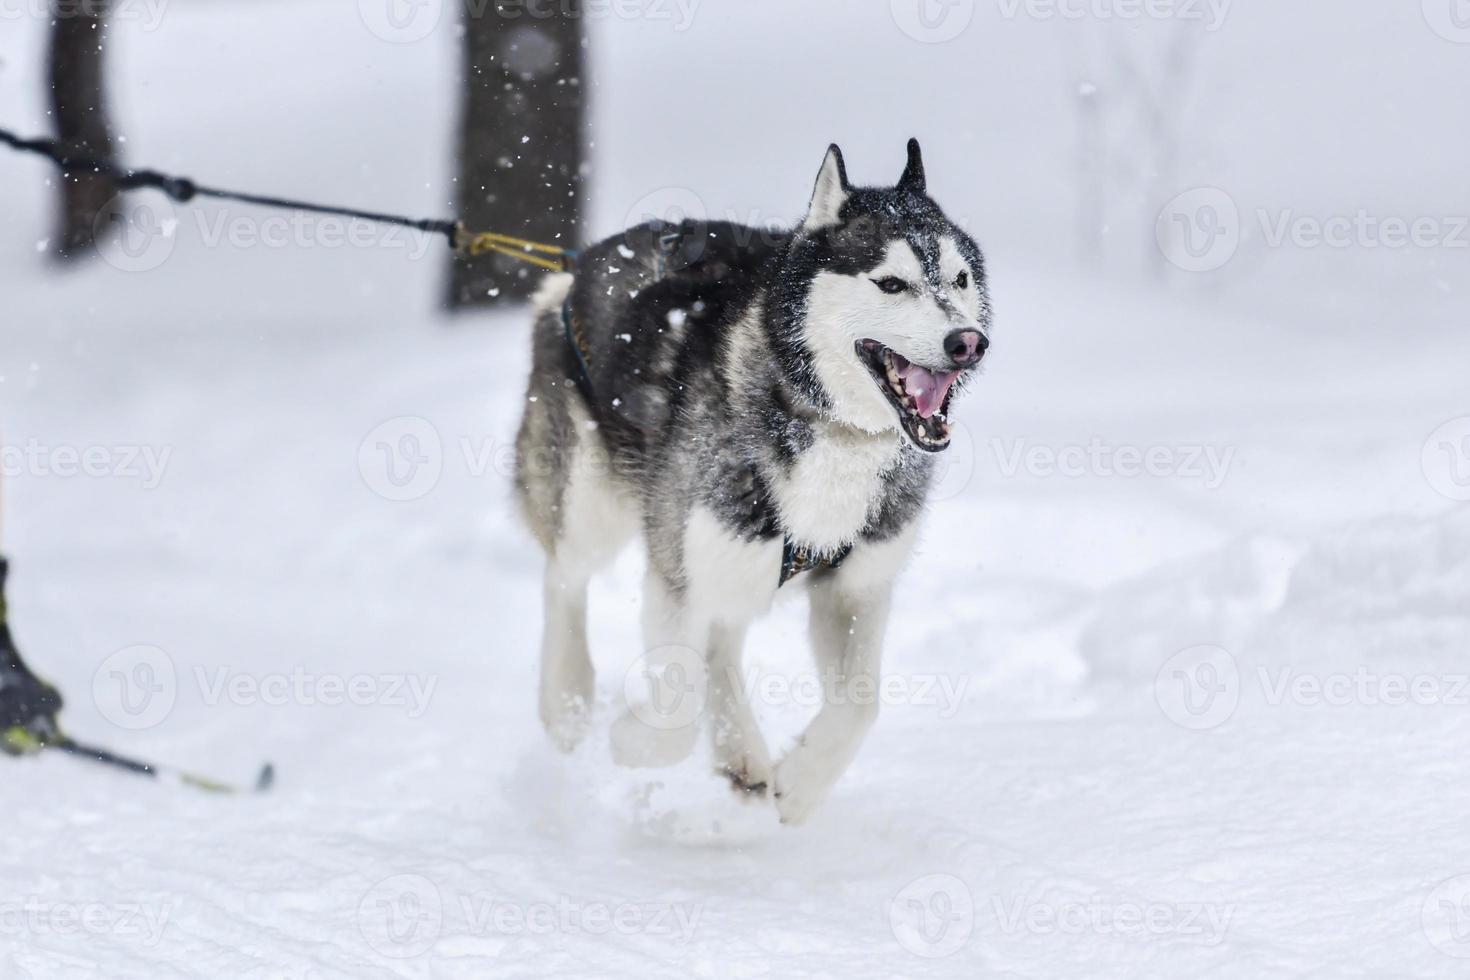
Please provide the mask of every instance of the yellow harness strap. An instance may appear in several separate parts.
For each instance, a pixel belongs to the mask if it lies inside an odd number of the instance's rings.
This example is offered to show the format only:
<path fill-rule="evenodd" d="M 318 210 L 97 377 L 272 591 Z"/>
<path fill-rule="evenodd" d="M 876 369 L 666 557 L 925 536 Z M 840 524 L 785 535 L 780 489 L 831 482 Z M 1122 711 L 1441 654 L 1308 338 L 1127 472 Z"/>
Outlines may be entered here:
<path fill-rule="evenodd" d="M 456 250 L 466 255 L 477 256 L 489 253 L 500 254 L 551 271 L 569 271 L 576 256 L 576 251 L 559 246 L 536 242 L 492 232 L 472 233 L 460 225 L 456 229 L 454 244 Z"/>

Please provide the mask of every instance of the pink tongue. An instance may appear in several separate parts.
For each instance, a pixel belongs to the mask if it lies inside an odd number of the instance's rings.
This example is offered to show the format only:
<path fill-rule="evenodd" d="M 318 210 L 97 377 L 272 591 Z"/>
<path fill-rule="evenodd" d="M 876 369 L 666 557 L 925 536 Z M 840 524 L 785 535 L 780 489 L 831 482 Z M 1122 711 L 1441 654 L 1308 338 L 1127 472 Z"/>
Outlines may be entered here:
<path fill-rule="evenodd" d="M 942 405 L 951 385 L 959 375 L 959 371 L 936 373 L 912 364 L 907 364 L 897 372 L 905 380 L 905 390 L 914 397 L 919 415 L 926 419 L 934 415 Z"/>

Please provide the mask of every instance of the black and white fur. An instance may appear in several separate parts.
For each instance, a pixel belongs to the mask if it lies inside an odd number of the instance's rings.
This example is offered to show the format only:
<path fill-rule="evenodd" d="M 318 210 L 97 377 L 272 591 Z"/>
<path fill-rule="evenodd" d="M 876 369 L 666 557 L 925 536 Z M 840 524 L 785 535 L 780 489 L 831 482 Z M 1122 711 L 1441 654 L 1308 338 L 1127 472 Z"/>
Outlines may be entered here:
<path fill-rule="evenodd" d="M 988 346 L 991 316 L 982 252 L 929 198 L 919 146 L 911 140 L 908 165 L 894 187 L 858 188 L 849 183 L 840 149 L 830 147 L 802 226 L 783 234 L 726 223 L 639 226 L 582 252 L 573 273 L 548 277 L 535 300 L 532 372 L 518 443 L 516 483 L 526 520 L 547 555 L 539 714 L 556 743 L 569 750 L 583 734 L 594 699 L 594 676 L 585 634 L 588 578 L 640 534 L 647 548 L 644 648 L 683 647 L 706 658 L 709 690 L 704 709 L 718 767 L 739 789 L 758 794 L 770 787 L 783 822 L 800 823 L 823 800 L 852 759 L 878 711 L 871 698 L 841 696 L 842 685 L 876 684 L 893 580 L 911 552 L 936 453 L 949 442 L 945 412 Z M 852 549 L 838 568 L 809 571 L 781 591 L 805 590 L 810 602 L 810 642 L 830 696 L 795 747 L 775 762 L 737 683 L 744 634 L 775 598 L 786 539 L 823 554 Z M 697 734 L 693 727 L 655 730 L 629 710 L 613 725 L 613 755 L 625 765 L 670 765 L 688 756 Z M 938 378 L 957 379 L 930 418 L 922 418 L 908 389 Z M 582 326 L 580 345 L 567 342 L 566 313 Z"/>

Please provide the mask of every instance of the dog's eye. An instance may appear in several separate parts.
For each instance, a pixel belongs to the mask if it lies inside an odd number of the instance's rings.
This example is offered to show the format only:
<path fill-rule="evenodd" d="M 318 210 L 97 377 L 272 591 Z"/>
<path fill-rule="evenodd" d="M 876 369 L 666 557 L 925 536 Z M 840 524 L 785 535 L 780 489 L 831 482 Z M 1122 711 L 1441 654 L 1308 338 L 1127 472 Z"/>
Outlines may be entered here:
<path fill-rule="evenodd" d="M 969 282 L 968 271 L 962 270 L 954 281 L 955 288 L 962 291 L 968 288 Z"/>
<path fill-rule="evenodd" d="M 893 295 L 905 292 L 909 290 L 909 285 L 906 281 L 896 277 L 891 276 L 878 280 L 873 280 L 880 290 L 887 294 Z"/>

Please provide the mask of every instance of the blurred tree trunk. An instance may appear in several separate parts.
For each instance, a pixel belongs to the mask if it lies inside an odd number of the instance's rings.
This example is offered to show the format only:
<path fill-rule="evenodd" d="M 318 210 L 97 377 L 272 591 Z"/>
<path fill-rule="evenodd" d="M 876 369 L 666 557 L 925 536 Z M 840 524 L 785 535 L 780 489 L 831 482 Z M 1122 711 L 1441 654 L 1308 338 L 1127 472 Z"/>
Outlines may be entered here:
<path fill-rule="evenodd" d="M 104 93 L 104 55 L 107 3 L 103 0 L 78 3 L 67 0 L 54 0 L 49 72 L 51 102 L 58 140 L 67 153 L 105 159 L 111 158 L 113 149 Z M 63 175 L 60 184 L 60 206 L 55 254 L 62 259 L 75 259 L 89 253 L 102 213 L 117 192 L 112 180 L 92 173 L 74 172 Z"/>
<path fill-rule="evenodd" d="M 464 70 L 458 162 L 458 216 L 472 231 L 490 231 L 573 248 L 579 239 L 583 183 L 582 140 L 586 96 L 584 35 L 580 0 L 560 3 L 486 2 L 465 4 Z M 453 310 L 523 299 L 533 291 L 542 271 L 505 256 L 488 255 L 473 259 L 453 258 L 448 304 Z"/>

